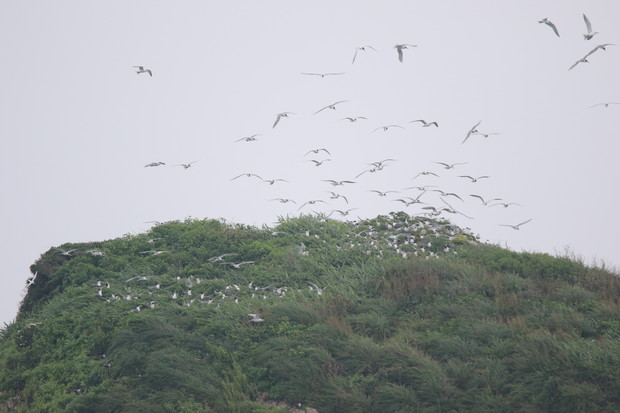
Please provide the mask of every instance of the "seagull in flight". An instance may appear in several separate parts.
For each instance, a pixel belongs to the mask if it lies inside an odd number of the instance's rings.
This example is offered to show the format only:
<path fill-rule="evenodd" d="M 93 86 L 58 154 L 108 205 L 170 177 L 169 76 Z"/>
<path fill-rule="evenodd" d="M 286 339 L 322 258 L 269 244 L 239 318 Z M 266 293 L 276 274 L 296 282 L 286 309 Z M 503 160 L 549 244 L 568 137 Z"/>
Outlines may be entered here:
<path fill-rule="evenodd" d="M 197 162 L 199 161 L 192 161 L 192 162 L 185 164 L 181 163 L 183 164 L 172 165 L 175 166 L 181 166 L 185 169 L 186 169 L 190 168 L 192 164 Z"/>
<path fill-rule="evenodd" d="M 570 66 L 568 70 L 570 71 L 571 70 L 575 67 L 580 63 L 588 63 L 590 62 L 586 59 L 587 57 L 588 56 L 584 56 L 584 57 L 575 62 L 572 66 Z"/>
<path fill-rule="evenodd" d="M 286 198 L 276 198 L 274 199 L 269 200 L 272 201 L 277 201 L 281 203 L 286 203 L 291 202 L 296 204 L 297 203 L 293 200 Z"/>
<path fill-rule="evenodd" d="M 428 171 L 423 171 L 419 173 L 412 179 L 412 180 L 416 179 L 418 176 L 423 175 L 432 175 L 438 177 L 440 176 L 436 174 L 436 173 Z"/>
<path fill-rule="evenodd" d="M 269 180 L 267 179 L 263 179 L 262 182 L 270 183 L 268 184 L 270 185 L 274 185 L 275 182 L 288 182 L 287 180 L 281 179 L 273 179 Z"/>
<path fill-rule="evenodd" d="M 378 196 L 382 197 L 386 197 L 388 193 L 398 193 L 398 191 L 394 191 L 392 190 L 388 191 L 370 190 L 369 191 L 369 192 L 373 192 L 377 193 Z"/>
<path fill-rule="evenodd" d="M 132 67 L 137 68 L 136 72 L 138 75 L 144 73 L 148 73 L 152 78 L 152 71 L 149 69 L 147 69 L 142 66 L 134 66 Z"/>
<path fill-rule="evenodd" d="M 340 103 L 348 102 L 345 100 L 342 101 L 338 101 L 322 108 L 315 112 L 314 111 L 314 115 L 315 115 L 322 111 L 326 109 L 330 109 L 335 110 L 336 108 L 335 106 Z"/>
<path fill-rule="evenodd" d="M 503 203 L 499 202 L 501 203 L 497 203 L 489 206 L 491 207 L 500 205 L 504 207 L 505 208 L 507 208 L 512 205 L 521 206 L 523 205 L 516 203 Z"/>
<path fill-rule="evenodd" d="M 301 74 L 305 75 L 318 76 L 322 78 L 327 77 L 325 76 L 343 75 L 344 73 L 345 72 L 331 73 L 313 73 L 301 72 Z"/>
<path fill-rule="evenodd" d="M 325 201 L 321 200 L 310 200 L 301 205 L 298 209 L 299 210 L 305 206 L 306 205 L 313 205 L 319 202 L 323 203 L 327 203 Z"/>
<path fill-rule="evenodd" d="M 590 40 L 599 32 L 593 32 L 592 29 L 591 24 L 589 20 L 585 14 L 583 14 L 584 21 L 586 25 L 587 30 L 587 34 L 583 34 L 584 40 Z"/>
<path fill-rule="evenodd" d="M 207 260 L 210 262 L 219 262 L 223 261 L 223 258 L 228 256 L 237 255 L 236 253 L 226 253 L 221 255 L 212 257 Z"/>
<path fill-rule="evenodd" d="M 312 159 L 313 160 L 308 160 L 308 162 L 314 162 L 317 167 L 322 165 L 324 162 L 331 161 L 331 159 L 330 158 L 320 161 L 316 160 Z"/>
<path fill-rule="evenodd" d="M 481 121 L 479 121 L 468 131 L 466 136 L 462 143 L 463 144 L 466 142 L 471 135 L 478 132 L 477 127 L 480 125 Z"/>
<path fill-rule="evenodd" d="M 332 191 L 326 191 L 329 192 L 331 194 L 330 197 L 330 199 L 336 199 L 340 198 L 344 199 L 347 204 L 349 203 L 347 198 L 344 195 L 338 194 Z"/>
<path fill-rule="evenodd" d="M 142 251 L 138 253 L 141 254 L 150 254 L 154 256 L 157 255 L 166 254 L 164 253 L 169 253 L 172 251 L 164 250 L 151 250 L 147 251 Z"/>
<path fill-rule="evenodd" d="M 62 252 L 58 253 L 61 255 L 68 256 L 72 256 L 73 252 L 77 251 L 79 249 L 72 249 L 68 250 L 59 250 Z"/>
<path fill-rule="evenodd" d="M 410 123 L 417 122 L 421 122 L 423 127 L 428 127 L 433 125 L 436 127 L 438 127 L 438 123 L 436 121 L 430 122 L 428 122 L 424 120 L 420 119 L 421 120 L 416 120 L 410 121 Z"/>
<path fill-rule="evenodd" d="M 367 48 L 375 51 L 377 50 L 373 47 L 369 45 L 364 45 L 366 46 L 360 46 L 355 49 L 354 58 L 353 56 L 352 64 L 355 62 L 357 55 L 359 51 L 366 51 L 367 49 Z"/>
<path fill-rule="evenodd" d="M 322 180 L 325 182 L 329 182 L 331 185 L 336 186 L 342 186 L 345 184 L 351 183 L 352 184 L 357 182 L 345 180 L 340 181 L 332 180 Z"/>
<path fill-rule="evenodd" d="M 491 202 L 495 201 L 499 201 L 502 199 L 496 198 L 485 201 L 483 197 L 479 195 L 473 194 L 471 194 L 468 196 L 477 198 L 483 203 L 481 204 L 485 206 L 489 206 L 488 204 Z"/>
<path fill-rule="evenodd" d="M 289 115 L 294 114 L 296 113 L 288 112 L 283 112 L 278 114 L 277 113 L 277 117 L 272 127 L 272 130 L 278 124 L 281 118 L 287 118 L 288 116 Z"/>
<path fill-rule="evenodd" d="M 332 213 L 334 212 L 338 212 L 341 216 L 348 216 L 351 211 L 358 209 L 359 208 L 352 208 L 345 211 L 339 210 L 333 210 Z"/>
<path fill-rule="evenodd" d="M 393 47 L 397 49 L 398 57 L 399 60 L 402 64 L 403 60 L 403 51 L 404 49 L 408 49 L 410 47 L 417 47 L 417 45 L 409 44 L 398 44 Z"/>
<path fill-rule="evenodd" d="M 328 155 L 332 155 L 331 154 L 327 149 L 321 148 L 316 148 L 318 149 L 313 149 L 308 151 L 304 156 L 306 156 L 311 153 L 317 154 L 322 151 L 327 153 Z"/>
<path fill-rule="evenodd" d="M 255 134 L 250 136 L 244 137 L 243 137 L 235 141 L 236 142 L 245 141 L 247 142 L 254 141 L 258 140 L 255 138 L 258 136 L 262 136 L 262 134 Z"/>
<path fill-rule="evenodd" d="M 434 163 L 442 165 L 446 168 L 444 169 L 455 169 L 453 168 L 457 165 L 464 165 L 468 163 L 469 162 L 461 163 L 457 163 L 449 164 L 441 162 L 432 162 Z"/>
<path fill-rule="evenodd" d="M 355 122 L 359 119 L 367 119 L 366 117 L 360 116 L 358 117 L 346 117 L 339 120 L 347 120 L 351 123 Z"/>
<path fill-rule="evenodd" d="M 470 179 L 472 183 L 474 183 L 481 179 L 486 178 L 491 178 L 488 176 L 484 176 L 474 177 L 467 175 L 463 175 L 458 177 L 461 177 Z"/>
<path fill-rule="evenodd" d="M 240 177 L 245 176 L 249 178 L 253 177 L 257 177 L 258 179 L 263 180 L 260 176 L 252 173 L 244 173 L 230 179 L 231 181 L 239 178 Z"/>
<path fill-rule="evenodd" d="M 155 167 L 163 165 L 167 165 L 163 162 L 154 162 L 144 165 L 144 167 Z"/>
<path fill-rule="evenodd" d="M 545 18 L 537 22 L 539 23 L 543 23 L 550 27 L 555 33 L 559 38 L 560 36 L 557 27 L 551 21 L 546 18 Z"/>
<path fill-rule="evenodd" d="M 602 44 L 598 45 L 587 54 L 586 55 L 585 57 L 587 57 L 591 55 L 600 49 L 601 50 L 606 51 L 606 47 L 612 45 L 616 45 L 614 44 Z"/>
<path fill-rule="evenodd" d="M 221 264 L 228 265 L 238 269 L 243 265 L 247 265 L 252 264 L 256 261 L 244 261 L 242 262 L 237 263 L 229 262 L 221 262 Z"/>
<path fill-rule="evenodd" d="M 529 219 L 516 225 L 504 224 L 500 224 L 500 226 L 505 226 L 510 227 L 516 230 L 519 230 L 521 225 L 523 225 L 533 220 L 532 219 L 532 218 Z"/>
<path fill-rule="evenodd" d="M 590 108 L 593 108 L 599 106 L 604 106 L 606 108 L 610 105 L 620 105 L 620 102 L 607 102 L 605 103 L 600 103 L 590 106 Z"/>
<path fill-rule="evenodd" d="M 405 129 L 404 127 L 397 125 L 387 125 L 379 127 L 375 129 L 370 133 L 373 133 L 377 131 L 382 129 L 385 133 L 389 128 L 397 127 L 398 128 Z"/>

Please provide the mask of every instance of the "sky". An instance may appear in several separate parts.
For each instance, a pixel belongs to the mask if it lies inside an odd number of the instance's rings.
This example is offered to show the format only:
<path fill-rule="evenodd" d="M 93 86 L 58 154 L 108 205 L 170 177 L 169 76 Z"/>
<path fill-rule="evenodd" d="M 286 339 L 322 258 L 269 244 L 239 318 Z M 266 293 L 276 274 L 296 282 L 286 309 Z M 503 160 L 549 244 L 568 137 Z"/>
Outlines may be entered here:
<path fill-rule="evenodd" d="M 271 226 L 281 217 L 322 212 L 343 220 L 356 220 L 401 210 L 413 215 L 448 206 L 459 213 L 443 212 L 441 216 L 480 235 L 480 240 L 515 250 L 574 256 L 587 264 L 616 269 L 620 264 L 617 239 L 620 228 L 618 211 L 620 105 L 592 105 L 620 101 L 620 2 L 615 0 L 429 1 L 156 1 L 91 1 L 4 1 L 0 6 L 0 155 L 1 222 L 0 323 L 13 321 L 30 275 L 29 266 L 48 250 L 66 243 L 98 241 L 149 231 L 148 221 L 221 218 L 229 222 Z M 599 35 L 585 41 L 584 12 Z M 592 53 L 585 62 L 568 69 L 599 44 L 618 43 Z M 518 205 L 488 207 L 472 194 L 484 198 Z M 403 62 L 398 59 L 395 44 L 417 45 L 403 50 Z M 561 37 L 539 21 L 546 17 L 556 25 Z M 419 196 L 423 204 L 406 205 L 402 200 Z M 294 112 L 273 127 L 278 112 Z M 463 140 L 476 123 L 479 133 Z M 448 170 L 437 162 L 462 164 Z M 475 182 L 461 176 L 489 176 Z M 343 73 L 323 77 L 304 73 Z M 420 119 L 439 124 L 423 128 Z M 335 186 L 327 180 L 355 182 Z M 166 162 L 159 167 L 144 167 L 151 162 Z M 153 73 L 135 73 L 139 65 Z M 389 159 L 379 169 L 370 164 Z M 396 191 L 383 197 L 373 191 Z M 532 220 L 515 230 L 509 226 Z M 347 197 L 332 199 L 329 191 Z M 346 117 L 366 117 L 351 123 Z M 255 142 L 242 139 L 257 134 Z M 280 203 L 278 197 L 297 202 Z"/>

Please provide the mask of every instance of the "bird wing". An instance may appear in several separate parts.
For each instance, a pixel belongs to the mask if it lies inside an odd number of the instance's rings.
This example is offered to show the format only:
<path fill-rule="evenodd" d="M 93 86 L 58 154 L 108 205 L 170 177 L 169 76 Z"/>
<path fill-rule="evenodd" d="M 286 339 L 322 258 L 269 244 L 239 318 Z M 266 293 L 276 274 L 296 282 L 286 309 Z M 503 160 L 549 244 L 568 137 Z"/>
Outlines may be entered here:
<path fill-rule="evenodd" d="M 588 34 L 592 32 L 591 24 L 589 20 L 585 14 L 583 14 L 583 16 L 587 29 Z"/>
<path fill-rule="evenodd" d="M 401 47 L 397 47 L 398 57 L 400 62 L 403 62 L 403 54 L 402 49 Z"/>
<path fill-rule="evenodd" d="M 523 222 L 518 224 L 518 225 L 515 226 L 518 227 L 525 224 L 530 222 L 531 220 L 532 222 L 532 218 L 530 219 L 529 219 Z"/>
<path fill-rule="evenodd" d="M 276 128 L 275 127 L 278 123 L 282 116 L 281 114 L 278 114 L 276 119 L 272 127 L 272 128 Z"/>
<path fill-rule="evenodd" d="M 357 54 L 359 49 L 357 48 L 356 48 L 352 62 L 353 65 L 356 59 Z"/>
<path fill-rule="evenodd" d="M 558 37 L 560 37 L 557 27 L 550 21 L 547 21 L 546 24 L 553 29 L 553 30 Z"/>

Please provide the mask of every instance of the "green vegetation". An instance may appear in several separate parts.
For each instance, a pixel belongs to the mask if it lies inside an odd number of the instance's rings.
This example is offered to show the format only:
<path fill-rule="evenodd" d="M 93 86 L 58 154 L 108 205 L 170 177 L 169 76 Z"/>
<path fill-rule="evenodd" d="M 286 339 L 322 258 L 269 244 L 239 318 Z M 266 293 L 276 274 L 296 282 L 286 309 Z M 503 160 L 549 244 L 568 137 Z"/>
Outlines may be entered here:
<path fill-rule="evenodd" d="M 17 321 L 0 330 L 0 411 L 41 412 L 282 412 L 311 406 L 321 412 L 603 412 L 620 411 L 620 280 L 616 274 L 545 254 L 518 253 L 479 243 L 474 236 L 449 224 L 396 213 L 357 223 L 345 223 L 314 216 L 283 219 L 273 228 L 256 228 L 213 220 L 189 220 L 156 225 L 148 233 L 95 243 L 68 245 L 50 249 L 30 268 L 37 275 L 23 300 Z"/>

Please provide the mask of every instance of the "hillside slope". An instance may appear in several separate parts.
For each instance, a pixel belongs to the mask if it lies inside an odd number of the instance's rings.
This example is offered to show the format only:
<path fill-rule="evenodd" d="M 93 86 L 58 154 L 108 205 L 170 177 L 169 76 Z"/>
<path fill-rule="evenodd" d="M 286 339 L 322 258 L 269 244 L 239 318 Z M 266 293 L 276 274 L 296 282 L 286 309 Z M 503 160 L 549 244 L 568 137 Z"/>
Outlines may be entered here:
<path fill-rule="evenodd" d="M 49 250 L 30 268 L 35 275 L 23 300 L 16 323 L 3 327 L 0 342 L 0 411 L 39 412 L 273 412 L 294 411 L 345 412 L 620 412 L 620 281 L 616 275 L 566 259 L 531 253 L 517 253 L 480 243 L 466 230 L 441 222 L 395 213 L 364 222 L 347 223 L 310 216 L 280 220 L 275 228 L 256 228 L 213 220 L 190 220 L 157 224 L 148 233 L 88 244 L 67 244 Z"/>

